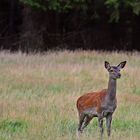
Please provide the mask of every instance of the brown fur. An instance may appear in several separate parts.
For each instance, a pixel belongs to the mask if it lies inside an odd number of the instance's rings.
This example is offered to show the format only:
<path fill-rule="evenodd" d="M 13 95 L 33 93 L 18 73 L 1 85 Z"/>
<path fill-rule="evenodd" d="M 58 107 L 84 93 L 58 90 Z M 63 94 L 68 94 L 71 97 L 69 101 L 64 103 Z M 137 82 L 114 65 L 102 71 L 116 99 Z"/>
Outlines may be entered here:
<path fill-rule="evenodd" d="M 79 112 L 79 114 L 85 110 L 92 107 L 95 107 L 97 112 L 99 113 L 101 110 L 101 104 L 103 101 L 107 93 L 107 89 L 105 89 L 99 92 L 96 92 L 88 93 L 78 98 L 77 103 L 77 108 Z"/>

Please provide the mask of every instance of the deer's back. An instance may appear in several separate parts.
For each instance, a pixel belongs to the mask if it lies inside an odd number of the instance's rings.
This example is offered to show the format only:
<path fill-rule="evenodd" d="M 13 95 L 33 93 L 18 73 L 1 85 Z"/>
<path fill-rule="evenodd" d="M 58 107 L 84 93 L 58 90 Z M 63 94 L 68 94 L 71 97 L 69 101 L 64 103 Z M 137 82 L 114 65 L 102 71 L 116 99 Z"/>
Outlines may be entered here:
<path fill-rule="evenodd" d="M 107 90 L 105 89 L 99 92 L 94 92 L 85 94 L 78 98 L 77 103 L 77 108 L 79 112 L 79 113 L 87 109 L 94 108 L 96 108 L 96 111 L 99 112 L 100 112 L 101 104 L 105 98 L 106 94 L 107 94 Z"/>

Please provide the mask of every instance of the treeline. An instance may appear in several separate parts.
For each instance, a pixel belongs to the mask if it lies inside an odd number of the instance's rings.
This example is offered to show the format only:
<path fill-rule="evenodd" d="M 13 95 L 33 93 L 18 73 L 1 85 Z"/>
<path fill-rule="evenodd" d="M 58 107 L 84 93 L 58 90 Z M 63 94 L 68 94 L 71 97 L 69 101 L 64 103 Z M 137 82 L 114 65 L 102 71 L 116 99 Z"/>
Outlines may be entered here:
<path fill-rule="evenodd" d="M 25 52 L 40 51 L 45 51 L 55 49 L 68 49 L 72 50 L 79 49 L 85 49 L 120 50 L 140 50 L 140 0 L 0 0 L 0 50 L 7 49 L 13 51 L 21 50 Z"/>

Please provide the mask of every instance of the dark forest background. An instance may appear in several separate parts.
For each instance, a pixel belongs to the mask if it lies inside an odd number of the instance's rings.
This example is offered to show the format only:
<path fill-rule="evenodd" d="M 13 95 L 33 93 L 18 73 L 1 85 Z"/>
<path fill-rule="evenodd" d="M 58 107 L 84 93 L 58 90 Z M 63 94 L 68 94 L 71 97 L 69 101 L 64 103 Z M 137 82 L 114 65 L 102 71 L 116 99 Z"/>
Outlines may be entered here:
<path fill-rule="evenodd" d="M 24 52 L 41 51 L 67 49 L 73 50 L 77 49 L 104 50 L 130 50 L 128 51 L 136 50 L 140 50 L 140 0 L 0 0 L 0 50 L 6 50 L 15 51 L 20 50 Z"/>

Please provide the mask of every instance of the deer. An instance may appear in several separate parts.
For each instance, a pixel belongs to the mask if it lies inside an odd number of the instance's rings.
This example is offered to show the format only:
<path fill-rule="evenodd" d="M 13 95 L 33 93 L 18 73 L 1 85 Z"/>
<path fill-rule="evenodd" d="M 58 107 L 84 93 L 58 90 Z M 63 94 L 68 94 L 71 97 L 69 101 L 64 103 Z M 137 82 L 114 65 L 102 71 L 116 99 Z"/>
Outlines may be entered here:
<path fill-rule="evenodd" d="M 98 119 L 98 123 L 100 130 L 100 138 L 101 140 L 103 139 L 104 127 L 103 129 L 104 117 L 106 120 L 107 134 L 109 138 L 111 134 L 111 128 L 112 116 L 117 106 L 116 92 L 117 80 L 117 79 L 121 78 L 120 70 L 124 68 L 126 64 L 126 61 L 121 62 L 119 65 L 115 66 L 111 66 L 109 62 L 105 61 L 104 64 L 104 65 L 107 70 L 109 74 L 108 88 L 106 89 L 104 89 L 98 92 L 95 92 L 87 93 L 78 98 L 77 103 L 77 107 L 79 118 L 78 132 L 78 136 L 82 133 L 84 129 L 90 122 L 94 117 L 97 117 Z"/>

